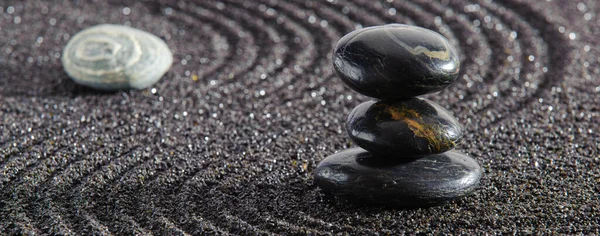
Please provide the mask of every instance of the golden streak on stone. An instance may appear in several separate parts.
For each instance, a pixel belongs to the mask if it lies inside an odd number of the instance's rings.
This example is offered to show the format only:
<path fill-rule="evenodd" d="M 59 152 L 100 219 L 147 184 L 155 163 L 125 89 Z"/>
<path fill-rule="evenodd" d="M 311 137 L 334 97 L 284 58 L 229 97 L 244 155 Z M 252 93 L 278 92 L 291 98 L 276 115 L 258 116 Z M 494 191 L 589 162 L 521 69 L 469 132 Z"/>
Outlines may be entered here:
<path fill-rule="evenodd" d="M 415 118 L 420 119 L 420 114 L 414 110 L 408 109 L 407 109 L 403 106 L 398 108 L 398 107 L 389 106 L 385 106 L 385 112 L 387 112 L 391 116 L 393 120 L 401 120 L 411 118 Z"/>
<path fill-rule="evenodd" d="M 431 151 L 438 152 L 446 147 L 450 146 L 454 146 L 454 142 L 446 138 L 437 138 L 436 131 L 436 127 L 430 125 L 426 125 L 419 113 L 414 110 L 408 109 L 402 106 L 402 107 L 385 106 L 385 112 L 389 114 L 393 120 L 405 122 L 410 130 L 418 137 L 425 138 L 428 142 L 428 147 Z"/>
<path fill-rule="evenodd" d="M 424 47 L 420 46 L 413 48 L 403 42 L 399 39 L 387 28 L 383 29 L 387 35 L 395 42 L 414 55 L 424 54 L 430 57 L 439 59 L 445 61 L 449 59 L 451 54 L 449 50 L 439 51 L 432 51 Z M 447 42 L 443 41 L 444 47 L 445 49 L 449 48 L 449 46 Z"/>
<path fill-rule="evenodd" d="M 411 119 L 406 119 L 405 121 L 407 124 L 409 128 L 416 136 L 427 139 L 428 143 L 428 145 L 431 151 L 436 151 L 436 152 L 442 149 L 442 143 L 436 137 L 434 128 L 431 126 L 425 125 L 418 121 Z"/>

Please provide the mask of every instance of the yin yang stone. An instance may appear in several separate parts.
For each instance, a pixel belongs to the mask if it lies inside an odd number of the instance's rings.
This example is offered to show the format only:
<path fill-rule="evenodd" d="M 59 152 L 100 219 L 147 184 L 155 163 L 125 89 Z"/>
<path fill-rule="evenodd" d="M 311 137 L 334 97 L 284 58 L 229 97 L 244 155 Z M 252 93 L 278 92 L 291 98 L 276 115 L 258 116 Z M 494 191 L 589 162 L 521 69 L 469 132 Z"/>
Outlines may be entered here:
<path fill-rule="evenodd" d="M 406 98 L 439 91 L 453 83 L 458 75 L 460 63 L 456 49 L 441 35 L 431 30 L 419 27 L 400 24 L 388 24 L 388 25 L 369 27 L 350 32 L 339 40 L 334 50 L 333 63 L 335 69 L 344 83 L 357 92 L 367 96 L 382 99 L 393 99 Z"/>
<path fill-rule="evenodd" d="M 88 28 L 78 33 L 71 38 L 63 50 L 62 63 L 65 71 L 76 83 L 100 90 L 144 89 L 157 82 L 170 68 L 173 60 L 172 53 L 165 42 L 156 36 L 140 30 L 122 25 L 104 24 Z"/>
<path fill-rule="evenodd" d="M 360 148 L 352 148 L 330 156 L 320 162 L 314 172 L 314 183 L 325 192 L 362 203 L 369 204 L 412 208 L 430 206 L 439 204 L 468 195 L 474 191 L 478 185 L 481 177 L 482 171 L 476 160 L 459 152 L 451 151 L 440 154 L 427 155 L 414 159 L 395 159 L 377 155 Z"/>
<path fill-rule="evenodd" d="M 391 158 L 404 158 L 445 152 L 453 148 L 461 139 L 463 134 L 461 125 L 448 111 L 439 105 L 426 99 L 416 97 L 404 100 L 392 100 L 370 101 L 360 104 L 352 110 L 347 119 L 346 126 L 347 132 L 352 140 L 359 146 L 369 151 Z"/>

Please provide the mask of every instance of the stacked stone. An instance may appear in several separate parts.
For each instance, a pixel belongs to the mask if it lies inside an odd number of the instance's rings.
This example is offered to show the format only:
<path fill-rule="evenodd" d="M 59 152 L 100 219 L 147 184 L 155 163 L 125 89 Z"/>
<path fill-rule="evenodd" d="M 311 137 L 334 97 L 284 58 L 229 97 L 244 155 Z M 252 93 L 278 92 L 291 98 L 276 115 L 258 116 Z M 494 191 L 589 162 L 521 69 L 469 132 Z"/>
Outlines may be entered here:
<path fill-rule="evenodd" d="M 433 31 L 419 27 L 396 24 L 357 29 L 340 39 L 334 51 L 333 64 L 340 77 L 350 88 L 362 94 L 380 100 L 364 102 L 353 109 L 348 117 L 346 128 L 350 138 L 361 148 L 352 148 L 327 157 L 315 169 L 315 183 L 323 190 L 332 194 L 372 204 L 405 207 L 419 207 L 435 205 L 467 195 L 478 186 L 481 175 L 481 168 L 474 159 L 453 149 L 463 136 L 462 127 L 446 109 L 431 101 L 417 96 L 442 90 L 456 80 L 459 70 L 459 60 L 456 50 L 444 37 Z"/>

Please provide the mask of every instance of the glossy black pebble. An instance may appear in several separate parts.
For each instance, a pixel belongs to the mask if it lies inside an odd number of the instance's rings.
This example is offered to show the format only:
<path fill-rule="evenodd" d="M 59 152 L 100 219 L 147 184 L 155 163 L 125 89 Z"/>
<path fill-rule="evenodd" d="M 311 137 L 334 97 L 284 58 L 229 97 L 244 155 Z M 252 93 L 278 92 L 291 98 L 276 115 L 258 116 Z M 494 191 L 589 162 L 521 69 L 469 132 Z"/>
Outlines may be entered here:
<path fill-rule="evenodd" d="M 454 148 L 457 142 L 461 140 L 463 134 L 461 126 L 457 121 L 447 110 L 431 101 L 420 98 L 412 98 L 398 101 L 385 100 L 377 102 L 373 101 L 364 102 L 353 109 L 348 117 L 346 125 L 347 132 L 352 140 L 359 146 L 369 151 L 383 155 L 389 158 L 402 158 L 441 153 Z"/>
<path fill-rule="evenodd" d="M 352 89 L 367 96 L 383 99 L 394 99 L 412 97 L 441 90 L 455 81 L 458 75 L 460 62 L 455 48 L 441 35 L 435 32 L 421 27 L 398 24 L 387 25 L 364 28 L 351 32 L 340 39 L 334 50 L 333 63 L 336 70 L 343 81 Z"/>
<path fill-rule="evenodd" d="M 474 159 L 456 151 L 451 151 L 441 154 L 430 155 L 411 160 L 393 160 L 386 158 L 381 158 L 361 148 L 352 148 L 330 156 L 323 160 L 314 171 L 314 181 L 323 191 L 363 203 L 388 206 L 405 207 L 421 207 L 435 205 L 464 196 L 472 192 L 478 186 L 482 172 L 481 168 Z"/>

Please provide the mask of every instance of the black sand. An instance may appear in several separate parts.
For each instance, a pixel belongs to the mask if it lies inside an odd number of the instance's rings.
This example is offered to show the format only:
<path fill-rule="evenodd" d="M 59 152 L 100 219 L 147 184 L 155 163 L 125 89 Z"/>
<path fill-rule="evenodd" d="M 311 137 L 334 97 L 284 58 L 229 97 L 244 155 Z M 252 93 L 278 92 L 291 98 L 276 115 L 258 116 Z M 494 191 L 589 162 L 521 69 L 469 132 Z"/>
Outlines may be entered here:
<path fill-rule="evenodd" d="M 0 2 L 0 233 L 81 234 L 310 234 L 348 233 L 361 235 L 430 232 L 437 233 L 600 233 L 600 96 L 600 5 L 595 1 L 517 1 L 455 0 L 429 4 L 429 0 L 401 1 L 342 0 L 328 1 L 223 0 L 218 1 L 69 1 L 4 0 Z M 361 206 L 327 196 L 313 185 L 312 171 L 319 161 L 332 153 L 353 146 L 342 127 L 347 114 L 356 105 L 368 99 L 344 87 L 331 68 L 331 48 L 341 36 L 355 28 L 394 22 L 413 24 L 439 31 L 458 47 L 463 64 L 458 83 L 429 98 L 455 113 L 467 134 L 457 149 L 477 159 L 484 170 L 481 185 L 474 195 L 446 205 L 422 209 L 392 209 Z M 163 37 L 175 54 L 174 67 L 151 89 L 103 94 L 75 85 L 61 69 L 60 54 L 69 37 L 84 28 L 101 23 L 127 24 Z"/>

